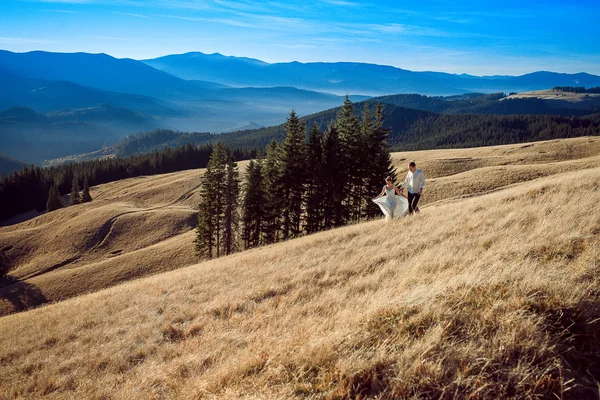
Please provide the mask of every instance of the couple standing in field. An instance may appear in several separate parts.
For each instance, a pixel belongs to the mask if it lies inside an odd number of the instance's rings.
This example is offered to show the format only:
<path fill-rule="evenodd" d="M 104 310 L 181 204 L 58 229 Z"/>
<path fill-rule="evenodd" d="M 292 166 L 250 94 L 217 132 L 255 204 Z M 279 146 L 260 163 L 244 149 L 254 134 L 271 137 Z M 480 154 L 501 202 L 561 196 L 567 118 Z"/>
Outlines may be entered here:
<path fill-rule="evenodd" d="M 373 200 L 381 209 L 385 216 L 386 221 L 403 216 L 407 214 L 412 214 L 420 211 L 418 207 L 418 203 L 425 184 L 425 177 L 423 172 L 416 168 L 416 162 L 410 162 L 408 166 L 409 170 L 405 179 L 399 190 L 390 177 L 386 177 L 386 184 L 379 195 Z M 403 195 L 404 188 L 408 188 L 408 196 Z"/>

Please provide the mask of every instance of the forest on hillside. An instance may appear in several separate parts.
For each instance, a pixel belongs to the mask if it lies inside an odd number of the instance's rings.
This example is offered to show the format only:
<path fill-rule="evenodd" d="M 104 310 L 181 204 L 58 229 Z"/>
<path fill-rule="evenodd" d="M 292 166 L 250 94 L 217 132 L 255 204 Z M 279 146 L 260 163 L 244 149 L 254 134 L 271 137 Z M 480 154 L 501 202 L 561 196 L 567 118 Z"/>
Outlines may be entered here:
<path fill-rule="evenodd" d="M 436 113 L 384 104 L 384 125 L 390 129 L 389 141 L 392 151 L 444 148 L 461 148 L 528 142 L 550 139 L 600 135 L 600 114 L 592 114 L 581 117 L 549 115 L 524 115 L 456 114 Z M 216 135 L 205 133 L 182 133 L 166 130 L 158 130 L 143 134 L 129 136 L 114 148 L 118 155 L 127 155 L 168 146 L 175 146 L 187 142 L 199 145 L 220 141 L 228 146 L 236 148 L 264 148 L 274 139 L 281 142 L 285 130 L 283 125 Z M 334 121 L 339 108 L 325 111 L 301 118 L 302 122 L 309 127 L 316 123 L 320 130 L 325 130 Z M 371 102 L 356 103 L 355 112 L 358 117 L 366 106 L 374 111 L 375 104 Z M 502 103 L 508 103 L 516 100 L 507 100 Z"/>

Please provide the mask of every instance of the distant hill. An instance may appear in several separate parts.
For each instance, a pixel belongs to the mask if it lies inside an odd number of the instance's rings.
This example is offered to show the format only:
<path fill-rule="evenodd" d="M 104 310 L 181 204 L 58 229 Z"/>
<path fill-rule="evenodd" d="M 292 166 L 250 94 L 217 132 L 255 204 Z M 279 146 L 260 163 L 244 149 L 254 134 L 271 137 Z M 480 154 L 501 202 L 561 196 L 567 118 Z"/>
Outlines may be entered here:
<path fill-rule="evenodd" d="M 577 92 L 570 90 L 563 90 L 554 88 L 556 89 L 550 89 L 526 92 L 512 94 L 506 98 L 513 100 L 518 99 L 537 99 L 542 100 L 551 108 L 556 109 L 565 108 L 583 110 L 594 108 L 598 108 L 600 105 L 600 93 L 593 93 Z M 565 88 L 568 89 L 577 89 L 575 88 Z"/>
<path fill-rule="evenodd" d="M 17 171 L 23 166 L 27 166 L 27 164 L 23 162 L 17 160 L 13 158 L 0 153 L 0 176 L 4 174 L 10 174 L 15 171 Z"/>
<path fill-rule="evenodd" d="M 179 98 L 167 100 L 141 95 L 105 91 L 65 81 L 52 81 L 34 78 L 29 78 L 5 72 L 0 74 L 0 83 L 4 89 L 0 94 L 0 110 L 12 107 L 27 107 L 43 113 L 65 108 L 79 108 L 94 107 L 100 104 L 107 104 L 143 113 L 161 120 L 163 125 L 182 130 L 210 130 L 216 132 L 236 130 L 254 120 L 259 120 L 255 124 L 261 126 L 272 125 L 284 121 L 287 114 L 294 106 L 299 114 L 309 114 L 338 105 L 344 99 L 339 96 L 289 87 L 259 88 L 232 88 L 224 86 L 205 91 L 203 95 L 191 100 Z M 365 100 L 365 96 L 352 96 L 353 101 Z M 190 87 L 194 87 L 199 82 L 189 81 Z"/>
<path fill-rule="evenodd" d="M 416 93 L 434 95 L 450 95 L 471 92 L 518 92 L 542 89 L 557 86 L 600 86 L 600 77 L 586 73 L 568 74 L 540 71 L 520 76 L 475 76 L 464 74 L 452 74 L 440 72 L 416 72 L 394 67 L 374 64 L 342 62 L 332 63 L 303 63 L 295 62 L 270 64 L 255 59 L 228 57 L 218 54 L 206 54 L 197 52 L 166 56 L 147 60 L 143 60 L 146 64 L 184 79 L 198 79 L 236 86 L 290 86 L 339 94 L 354 93 L 370 95 L 380 95 L 400 93 Z"/>
<path fill-rule="evenodd" d="M 89 152 L 114 143 L 128 134 L 154 129 L 163 126 L 160 122 L 146 115 L 129 110 L 106 105 L 81 109 L 66 109 L 45 114 L 38 113 L 32 109 L 20 107 L 0 112 L 0 147 L 7 154 L 30 163 L 40 163 L 47 159 L 56 158 L 72 154 Z"/>
<path fill-rule="evenodd" d="M 25 77 L 17 74 L 0 71 L 0 84 L 3 89 L 0 93 L 0 109 L 6 109 L 12 107 L 27 107 L 43 113 L 66 108 L 78 108 L 93 107 L 99 104 L 110 104 L 116 107 L 126 108 L 158 117 L 173 117 L 182 113 L 175 104 L 167 101 L 137 94 L 120 93 L 101 90 L 66 81 L 56 81 Z"/>
<path fill-rule="evenodd" d="M 28 161 L 59 158 L 71 154 L 96 150 L 99 144 L 109 144 L 129 134 L 160 128 L 168 128 L 181 131 L 200 131 L 221 132 L 253 127 L 277 125 L 283 122 L 293 107 L 299 115 L 307 115 L 342 104 L 343 98 L 332 94 L 282 86 L 266 88 L 234 88 L 218 83 L 181 79 L 153 68 L 140 61 L 114 58 L 104 54 L 31 52 L 19 53 L 0 51 L 0 111 L 16 107 L 25 107 L 42 114 L 68 109 L 103 108 L 100 127 L 95 119 L 92 126 L 83 126 L 91 123 L 89 111 L 84 118 L 80 111 L 77 115 L 69 114 L 71 120 L 59 119 L 56 114 L 50 125 L 22 126 L 23 120 L 13 121 L 12 125 L 0 124 L 0 138 L 12 137 L 11 146 L 1 149 L 12 157 L 20 158 L 24 155 Z M 31 153 L 28 145 L 58 136 L 75 138 L 73 142 L 53 141 L 51 146 L 43 146 Z M 354 101 L 364 100 L 366 96 L 351 96 Z M 110 106 L 112 111 L 108 113 L 106 106 Z M 121 108 L 120 116 L 114 112 Z M 122 113 L 129 109 L 127 117 Z M 145 118 L 137 118 L 140 113 Z"/>
<path fill-rule="evenodd" d="M 16 53 L 0 50 L 0 64 L 5 73 L 31 78 L 55 81 L 67 81 L 102 90 L 142 95 L 150 96 L 164 99 L 185 96 L 191 96 L 199 93 L 207 88 L 211 89 L 219 85 L 213 84 L 207 84 L 203 86 L 198 83 L 193 86 L 184 80 L 132 59 L 119 59 L 103 54 L 73 53 L 56 53 L 37 51 L 22 53 Z"/>
<path fill-rule="evenodd" d="M 392 104 L 385 104 L 385 115 L 384 126 L 391 129 L 389 140 L 393 150 L 414 150 L 444 148 L 453 148 L 518 143 L 529 141 L 600 135 L 600 114 L 585 115 L 581 117 L 550 115 L 517 115 L 511 112 L 507 115 L 485 114 L 470 114 L 458 111 L 459 107 L 451 113 L 442 113 L 403 107 Z M 159 130 L 131 135 L 105 150 L 103 154 L 109 153 L 119 156 L 123 156 L 157 150 L 166 147 L 175 147 L 191 143 L 197 145 L 207 144 L 218 140 L 233 148 L 255 148 L 264 149 L 269 142 L 274 139 L 281 141 L 284 135 L 284 124 L 262 128 L 223 133 L 219 135 L 199 132 L 186 133 L 169 130 Z M 315 122 L 324 131 L 335 118 L 340 108 L 334 108 L 301 118 L 308 128 Z M 436 109 L 443 109 L 445 104 L 451 109 L 453 101 L 417 96 L 409 96 L 418 101 L 421 106 Z M 484 96 L 487 100 L 482 101 L 480 105 L 475 101 L 472 109 L 483 108 L 492 96 Z M 362 112 L 365 102 L 354 103 L 357 116 Z M 497 113 L 505 104 L 512 105 L 515 100 L 510 100 L 494 107 Z M 96 157 L 95 153 L 74 158 L 80 160 Z M 406 98 L 402 95 L 389 97 L 398 102 Z M 374 101 L 368 101 L 372 108 Z M 386 98 L 377 98 L 382 101 Z"/>

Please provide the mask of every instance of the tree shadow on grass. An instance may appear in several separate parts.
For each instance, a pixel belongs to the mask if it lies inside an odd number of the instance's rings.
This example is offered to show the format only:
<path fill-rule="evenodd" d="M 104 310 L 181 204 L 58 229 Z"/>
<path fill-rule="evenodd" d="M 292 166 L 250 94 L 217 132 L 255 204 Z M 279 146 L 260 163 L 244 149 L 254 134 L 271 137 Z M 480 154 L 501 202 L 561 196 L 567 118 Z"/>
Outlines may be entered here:
<path fill-rule="evenodd" d="M 6 315 L 30 309 L 48 302 L 47 299 L 38 287 L 25 281 L 21 281 L 11 276 L 5 276 L 0 279 L 0 316 Z"/>

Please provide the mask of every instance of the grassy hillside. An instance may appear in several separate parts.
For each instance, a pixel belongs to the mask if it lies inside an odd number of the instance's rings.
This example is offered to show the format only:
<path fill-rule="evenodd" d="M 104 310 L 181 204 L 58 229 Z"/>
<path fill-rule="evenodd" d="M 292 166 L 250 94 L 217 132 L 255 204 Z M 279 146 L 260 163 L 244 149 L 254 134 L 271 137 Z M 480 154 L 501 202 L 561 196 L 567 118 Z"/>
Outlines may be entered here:
<path fill-rule="evenodd" d="M 398 164 L 415 157 L 432 178 L 425 198 L 430 201 L 420 215 L 388 224 L 380 220 L 321 233 L 168 272 L 34 310 L 0 318 L 0 383 L 6 397 L 97 398 L 498 398 L 597 398 L 600 378 L 600 235 L 600 164 L 596 137 L 498 148 L 395 155 Z M 488 181 L 480 196 L 461 198 L 451 192 L 453 186 L 473 185 L 482 180 Z M 134 179 L 126 187 L 96 188 L 98 198 L 103 191 L 136 193 Z M 169 205 L 164 188 L 149 185 L 154 197 Z M 526 176 L 526 170 L 512 170 L 528 164 L 535 172 Z M 60 212 L 29 226 L 60 218 Z M 435 186 L 448 185 L 436 194 Z M 163 179 L 166 186 L 176 175 Z M 500 174 L 508 179 L 494 183 Z M 138 232 L 134 241 L 145 240 Z M 489 173 L 496 167 L 502 174 Z"/>
<path fill-rule="evenodd" d="M 430 97 L 417 94 L 401 94 L 377 97 L 372 101 L 380 101 L 383 103 L 403 107 L 441 113 L 463 114 L 514 115 L 524 115 L 528 114 L 539 115 L 584 116 L 598 112 L 600 108 L 600 95 L 594 94 L 572 93 L 555 90 L 538 90 L 540 91 L 527 92 L 506 96 L 502 93 L 483 95 L 473 94 L 469 96 Z"/>
<path fill-rule="evenodd" d="M 0 316 L 27 309 L 46 302 L 53 302 L 108 287 L 118 283 L 192 264 L 198 261 L 193 253 L 194 228 L 196 224 L 195 207 L 198 202 L 198 187 L 202 169 L 152 176 L 127 179 L 91 188 L 92 202 L 58 210 L 15 225 L 0 228 L 0 253 L 7 277 L 0 281 Z M 406 173 L 408 160 L 415 160 L 427 175 L 427 191 L 421 202 L 424 207 L 453 199 L 483 194 L 541 177 L 555 175 L 563 172 L 600 167 L 600 139 L 596 137 L 480 148 L 393 153 L 393 159 L 401 178 Z M 240 170 L 244 171 L 246 163 L 241 163 Z"/>

